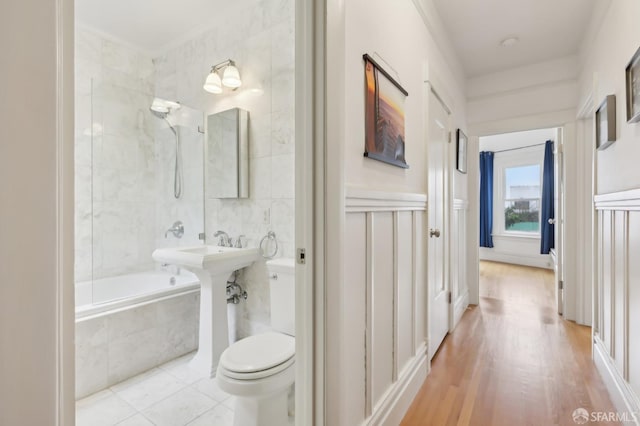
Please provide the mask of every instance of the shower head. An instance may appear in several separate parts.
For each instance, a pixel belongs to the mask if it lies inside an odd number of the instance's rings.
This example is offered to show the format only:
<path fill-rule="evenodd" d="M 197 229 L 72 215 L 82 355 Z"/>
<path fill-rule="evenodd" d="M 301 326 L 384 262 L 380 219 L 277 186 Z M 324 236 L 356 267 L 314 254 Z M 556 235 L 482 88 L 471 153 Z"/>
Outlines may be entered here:
<path fill-rule="evenodd" d="M 167 115 L 168 115 L 174 110 L 180 109 L 181 105 L 177 102 L 170 101 L 158 98 L 154 98 L 154 99 L 150 107 L 151 112 L 158 118 L 166 119 Z"/>

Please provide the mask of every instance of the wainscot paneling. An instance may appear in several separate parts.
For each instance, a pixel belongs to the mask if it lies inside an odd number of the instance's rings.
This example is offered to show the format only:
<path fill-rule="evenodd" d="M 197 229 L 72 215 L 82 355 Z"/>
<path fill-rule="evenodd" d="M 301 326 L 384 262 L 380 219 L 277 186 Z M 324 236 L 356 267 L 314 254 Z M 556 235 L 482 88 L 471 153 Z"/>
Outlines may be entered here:
<path fill-rule="evenodd" d="M 640 257 L 640 189 L 596 196 L 595 203 L 597 211 L 596 234 L 597 248 L 595 293 L 594 320 L 594 360 L 604 378 L 617 409 L 622 412 L 631 413 L 640 413 L 640 400 L 637 396 L 640 392 L 640 266 L 637 261 Z"/>
<path fill-rule="evenodd" d="M 427 375 L 428 365 L 426 354 L 427 308 L 426 275 L 426 237 L 424 229 L 427 195 L 375 191 L 347 188 L 345 208 L 345 282 L 341 289 L 331 293 L 341 300 L 330 300 L 342 306 L 343 317 L 330 320 L 339 323 L 340 336 L 332 336 L 330 345 L 341 345 L 331 351 L 326 366 L 333 371 L 341 371 L 340 397 L 331 398 L 339 407 L 327 407 L 329 412 L 338 410 L 339 414 L 332 415 L 331 422 L 335 425 L 394 425 L 399 423 Z"/>
<path fill-rule="evenodd" d="M 453 304 L 451 329 L 455 328 L 462 316 L 469 303 L 469 294 L 467 280 L 467 221 L 468 201 L 455 198 L 453 205 L 452 237 L 451 240 L 451 288 Z"/>

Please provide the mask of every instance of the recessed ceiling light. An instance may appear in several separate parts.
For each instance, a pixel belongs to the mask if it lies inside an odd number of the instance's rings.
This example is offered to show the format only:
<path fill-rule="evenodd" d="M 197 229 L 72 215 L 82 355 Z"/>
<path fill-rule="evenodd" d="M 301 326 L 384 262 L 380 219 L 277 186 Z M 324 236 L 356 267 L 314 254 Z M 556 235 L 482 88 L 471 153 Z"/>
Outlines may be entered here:
<path fill-rule="evenodd" d="M 509 47 L 513 46 L 519 42 L 519 39 L 516 37 L 509 37 L 504 39 L 500 42 L 500 46 L 503 47 Z"/>

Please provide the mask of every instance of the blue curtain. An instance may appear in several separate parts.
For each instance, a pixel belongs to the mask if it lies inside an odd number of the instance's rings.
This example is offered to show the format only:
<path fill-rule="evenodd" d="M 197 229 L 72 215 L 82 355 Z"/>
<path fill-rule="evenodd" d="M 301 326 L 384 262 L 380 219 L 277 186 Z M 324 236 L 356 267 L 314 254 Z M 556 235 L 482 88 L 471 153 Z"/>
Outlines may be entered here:
<path fill-rule="evenodd" d="M 541 210 L 541 243 L 540 254 L 548 254 L 550 249 L 554 247 L 554 224 L 549 224 L 549 219 L 553 219 L 555 214 L 554 197 L 554 164 L 553 141 L 548 140 L 545 144 L 545 151 L 543 167 L 542 201 Z"/>
<path fill-rule="evenodd" d="M 484 151 L 480 153 L 480 246 L 492 248 L 493 246 L 492 234 L 493 216 L 493 166 L 494 152 Z"/>

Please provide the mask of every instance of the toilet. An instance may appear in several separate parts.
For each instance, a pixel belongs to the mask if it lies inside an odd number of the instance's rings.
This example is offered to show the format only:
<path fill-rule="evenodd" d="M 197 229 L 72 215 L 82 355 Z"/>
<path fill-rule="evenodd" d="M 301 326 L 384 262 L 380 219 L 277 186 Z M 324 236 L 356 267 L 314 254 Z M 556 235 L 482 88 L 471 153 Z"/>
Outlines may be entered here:
<path fill-rule="evenodd" d="M 275 259 L 267 262 L 269 273 L 271 317 L 271 327 L 273 331 L 244 338 L 230 345 L 221 355 L 217 370 L 216 378 L 219 388 L 237 398 L 234 413 L 234 426 L 282 426 L 288 424 L 288 392 L 295 379 L 295 268 L 293 259 Z"/>

